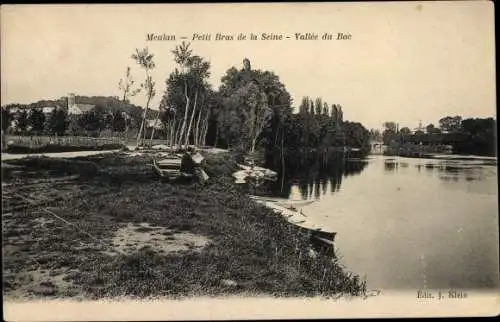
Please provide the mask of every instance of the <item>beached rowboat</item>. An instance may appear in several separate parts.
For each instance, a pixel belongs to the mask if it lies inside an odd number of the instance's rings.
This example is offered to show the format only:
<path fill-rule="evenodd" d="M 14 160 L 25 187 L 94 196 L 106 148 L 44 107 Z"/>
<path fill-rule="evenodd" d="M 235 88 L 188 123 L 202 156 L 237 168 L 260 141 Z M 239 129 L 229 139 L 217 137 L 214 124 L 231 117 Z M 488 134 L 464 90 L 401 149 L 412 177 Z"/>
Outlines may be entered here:
<path fill-rule="evenodd" d="M 300 211 L 284 207 L 279 205 L 278 198 L 270 198 L 255 196 L 251 196 L 252 199 L 261 204 L 273 210 L 277 214 L 284 216 L 287 220 L 290 223 L 304 231 L 310 236 L 311 243 L 316 250 L 334 256 L 334 241 L 336 234 L 335 232 L 327 232 L 318 227 L 306 219 L 304 214 Z M 310 204 L 312 201 L 309 201 Z"/>
<path fill-rule="evenodd" d="M 293 210 L 297 210 L 302 207 L 309 205 L 315 202 L 314 200 L 291 200 L 282 198 L 268 197 L 254 196 L 250 196 L 251 199 L 269 202 L 271 202 L 278 206 Z"/>
<path fill-rule="evenodd" d="M 167 157 L 169 158 L 164 158 L 157 160 L 156 157 L 153 161 L 153 169 L 158 176 L 165 178 L 172 179 L 176 179 L 182 177 L 191 177 L 194 175 L 192 174 L 181 172 L 182 159 L 175 157 Z"/>

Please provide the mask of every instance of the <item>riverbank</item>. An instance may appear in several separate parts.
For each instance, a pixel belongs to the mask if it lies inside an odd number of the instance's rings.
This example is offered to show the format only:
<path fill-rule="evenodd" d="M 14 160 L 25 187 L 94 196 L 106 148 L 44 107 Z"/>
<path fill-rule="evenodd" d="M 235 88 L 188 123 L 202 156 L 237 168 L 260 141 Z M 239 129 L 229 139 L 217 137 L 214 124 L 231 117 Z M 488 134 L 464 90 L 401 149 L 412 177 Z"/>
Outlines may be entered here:
<path fill-rule="evenodd" d="M 332 258 L 311 252 L 308 237 L 268 209 L 254 202 L 232 182 L 230 175 L 237 165 L 230 153 L 206 154 L 205 170 L 212 177 L 205 183 L 169 183 L 158 180 L 151 171 L 149 155 L 116 152 L 109 154 L 70 158 L 30 158 L 3 161 L 10 167 L 2 167 L 3 209 L 2 215 L 3 229 L 4 294 L 7 300 L 46 298 L 98 299 L 118 297 L 175 297 L 241 294 L 285 296 L 303 296 L 345 294 L 360 295 L 366 289 L 363 281 L 346 271 Z"/>

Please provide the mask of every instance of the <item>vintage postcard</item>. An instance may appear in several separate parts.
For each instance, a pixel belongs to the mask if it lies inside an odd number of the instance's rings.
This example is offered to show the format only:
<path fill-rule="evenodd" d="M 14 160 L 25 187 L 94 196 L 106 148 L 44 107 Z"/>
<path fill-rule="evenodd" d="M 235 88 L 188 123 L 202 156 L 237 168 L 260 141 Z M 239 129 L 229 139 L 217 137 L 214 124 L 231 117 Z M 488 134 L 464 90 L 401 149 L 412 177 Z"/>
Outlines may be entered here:
<path fill-rule="evenodd" d="M 2 245 L 4 319 L 10 321 L 141 320 L 212 320 L 298 318 L 492 316 L 500 314 L 494 9 L 490 1 L 427 2 L 154 4 L 1 5 Z"/>

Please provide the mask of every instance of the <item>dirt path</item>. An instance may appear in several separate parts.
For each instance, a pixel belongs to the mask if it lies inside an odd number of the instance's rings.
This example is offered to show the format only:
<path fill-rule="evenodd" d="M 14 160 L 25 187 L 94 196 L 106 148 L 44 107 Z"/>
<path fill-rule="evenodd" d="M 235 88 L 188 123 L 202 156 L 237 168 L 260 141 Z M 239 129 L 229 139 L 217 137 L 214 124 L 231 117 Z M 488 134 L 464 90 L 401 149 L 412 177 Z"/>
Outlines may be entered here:
<path fill-rule="evenodd" d="M 67 152 L 49 153 L 27 154 L 16 154 L 2 153 L 1 156 L 2 161 L 10 160 L 19 159 L 27 157 L 39 157 L 44 156 L 49 157 L 70 158 L 95 155 L 107 153 L 111 153 L 121 151 L 118 149 L 114 150 L 94 151 L 83 151 Z"/>

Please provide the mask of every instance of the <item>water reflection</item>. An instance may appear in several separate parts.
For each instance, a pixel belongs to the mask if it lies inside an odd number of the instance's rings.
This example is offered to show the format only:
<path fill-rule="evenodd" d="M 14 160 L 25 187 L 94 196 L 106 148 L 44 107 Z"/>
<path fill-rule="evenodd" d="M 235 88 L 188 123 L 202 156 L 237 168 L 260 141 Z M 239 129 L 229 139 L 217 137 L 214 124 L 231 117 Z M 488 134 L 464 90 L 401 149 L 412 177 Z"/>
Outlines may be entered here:
<path fill-rule="evenodd" d="M 278 180 L 271 182 L 265 182 L 258 186 L 247 187 L 252 194 L 285 198 L 291 198 L 293 187 L 298 191 L 300 196 L 293 196 L 305 199 L 319 199 L 322 195 L 333 194 L 340 190 L 343 178 L 358 175 L 365 169 L 371 159 L 367 158 L 363 160 L 348 160 L 341 154 L 333 152 L 327 153 L 318 153 L 314 152 L 303 154 L 288 152 L 283 156 L 283 163 L 280 155 L 268 155 L 266 159 L 266 167 L 278 172 Z M 419 173 L 423 169 L 428 176 L 435 176 L 445 183 L 462 181 L 469 182 L 480 180 L 484 177 L 483 168 L 492 164 L 492 160 L 474 160 L 420 159 L 394 158 L 383 158 L 384 173 L 389 174 L 397 173 L 401 168 L 408 172 L 411 165 L 416 167 Z"/>
<path fill-rule="evenodd" d="M 281 159 L 281 155 L 267 155 L 266 160 L 266 167 L 278 172 L 278 179 L 273 182 L 265 182 L 258 186 L 247 187 L 253 194 L 286 198 L 292 198 L 313 199 L 318 199 L 327 194 L 332 195 L 340 190 L 344 178 L 358 175 L 363 172 L 367 165 L 374 160 L 367 158 L 363 160 L 357 159 L 347 160 L 340 152 L 320 153 L 314 152 L 303 154 L 288 152 Z M 384 174 L 394 174 L 400 171 L 410 171 L 410 167 L 415 167 L 418 172 L 425 171 L 426 176 L 438 178 L 444 183 L 464 181 L 465 182 L 472 182 L 483 179 L 485 175 L 485 168 L 489 168 L 496 161 L 476 159 L 472 160 L 456 159 L 416 159 L 384 157 L 383 162 Z"/>
<path fill-rule="evenodd" d="M 255 193 L 293 199 L 308 198 L 319 200 L 304 208 L 304 213 L 314 222 L 328 230 L 337 232 L 336 249 L 343 265 L 360 276 L 366 276 L 369 288 L 391 289 L 450 288 L 490 288 L 499 286 L 498 265 L 498 207 L 497 170 L 495 161 L 452 159 L 426 159 L 378 156 L 364 161 L 345 160 L 342 156 L 314 154 L 303 156 L 287 154 L 283 165 L 279 157 L 269 157 L 266 166 L 280 173 L 278 180 L 258 187 Z"/>
<path fill-rule="evenodd" d="M 345 158 L 343 154 L 334 152 L 324 153 L 313 152 L 305 154 L 301 154 L 289 152 L 283 157 L 274 155 L 268 155 L 266 159 L 266 167 L 278 172 L 278 179 L 273 182 L 266 182 L 257 187 L 247 187 L 251 193 L 264 196 L 271 196 L 285 198 L 290 198 L 292 194 L 292 187 L 298 187 L 301 199 L 319 199 L 322 195 L 333 194 L 340 190 L 343 178 L 360 174 L 368 164 L 368 160 L 350 160 Z"/>
<path fill-rule="evenodd" d="M 384 162 L 384 169 L 385 171 L 390 173 L 391 172 L 395 172 L 399 169 L 398 168 L 399 163 L 394 159 L 385 159 Z"/>
<path fill-rule="evenodd" d="M 468 182 L 484 179 L 484 174 L 485 167 L 492 165 L 490 162 L 484 163 L 480 162 L 468 163 L 464 161 L 457 161 L 437 160 L 433 162 L 419 163 L 415 165 L 415 166 L 419 172 L 423 166 L 427 172 L 433 174 L 433 173 L 437 174 L 437 177 L 446 182 L 464 180 Z"/>

